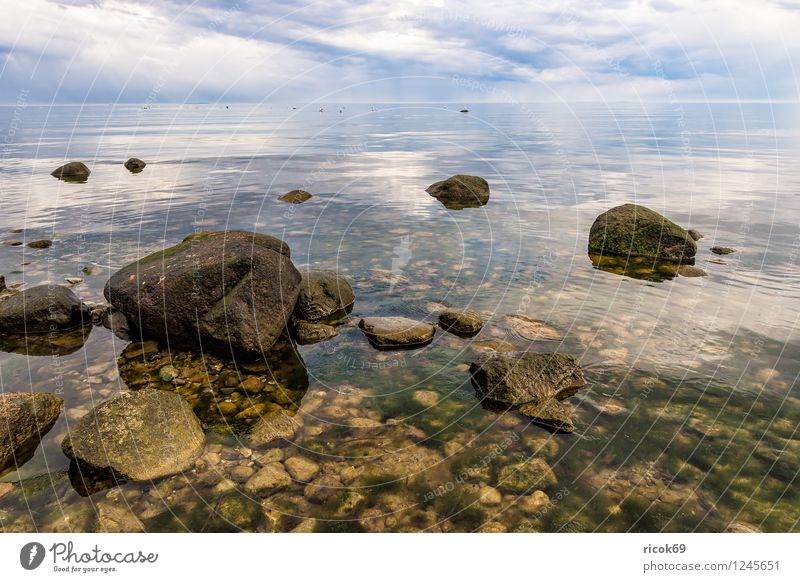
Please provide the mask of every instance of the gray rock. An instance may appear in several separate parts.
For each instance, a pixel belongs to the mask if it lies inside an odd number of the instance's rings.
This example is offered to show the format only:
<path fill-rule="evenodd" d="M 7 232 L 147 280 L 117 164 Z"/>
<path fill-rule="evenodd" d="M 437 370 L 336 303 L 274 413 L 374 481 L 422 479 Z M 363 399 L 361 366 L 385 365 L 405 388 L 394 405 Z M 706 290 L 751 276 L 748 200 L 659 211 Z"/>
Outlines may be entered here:
<path fill-rule="evenodd" d="M 319 472 L 320 468 L 318 464 L 311 460 L 301 456 L 296 456 L 288 459 L 284 462 L 285 468 L 294 480 L 306 483 L 311 481 Z"/>
<path fill-rule="evenodd" d="M 351 310 L 355 301 L 355 297 L 352 287 L 344 277 L 331 270 L 308 270 L 302 273 L 302 279 L 293 317 L 299 320 L 316 321 L 326 318 L 343 315 Z"/>
<path fill-rule="evenodd" d="M 420 347 L 432 341 L 436 329 L 433 325 L 413 320 L 403 317 L 370 317 L 362 319 L 359 323 L 360 328 L 374 346 L 381 348 L 405 348 Z"/>
<path fill-rule="evenodd" d="M 91 172 L 87 166 L 81 162 L 70 162 L 59 167 L 52 172 L 51 175 L 64 181 L 73 182 L 86 182 Z"/>
<path fill-rule="evenodd" d="M 462 175 L 454 175 L 442 181 L 436 182 L 425 190 L 449 209 L 475 208 L 487 204 L 490 194 L 489 186 L 486 180 L 478 176 Z"/>
<path fill-rule="evenodd" d="M 459 335 L 471 336 L 479 332 L 483 325 L 482 318 L 477 312 L 470 310 L 446 309 L 439 314 L 439 326 L 446 331 Z"/>
<path fill-rule="evenodd" d="M 13 294 L 0 302 L 0 331 L 10 333 L 41 333 L 67 329 L 89 323 L 92 315 L 75 293 L 66 287 L 52 285 L 41 285 Z"/>
<path fill-rule="evenodd" d="M 335 327 L 330 325 L 305 321 L 299 321 L 294 323 L 294 336 L 297 342 L 302 345 L 308 345 L 321 342 L 336 336 L 337 332 Z"/>
<path fill-rule="evenodd" d="M 272 493 L 278 490 L 289 486 L 292 482 L 292 478 L 286 471 L 280 462 L 274 462 L 266 465 L 257 472 L 245 483 L 244 488 L 247 493 L 258 495 L 264 495 Z"/>
<path fill-rule="evenodd" d="M 101 404 L 73 425 L 62 443 L 62 449 L 66 456 L 91 469 L 112 473 L 118 478 L 134 480 L 152 480 L 190 470 L 203 451 L 205 437 L 198 419 L 187 402 L 175 393 L 152 389 L 127 392 Z"/>
<path fill-rule="evenodd" d="M 60 414 L 63 403 L 62 399 L 52 393 L 12 392 L 0 393 L 0 474 L 10 468 L 19 467 L 32 456 L 41 439 L 51 428 Z"/>
<path fill-rule="evenodd" d="M 613 208 L 598 216 L 590 229 L 589 242 L 589 253 L 603 255 L 647 257 L 669 261 L 689 261 L 695 256 L 697 248 L 695 242 L 687 231 L 658 213 L 641 205 L 625 204 Z"/>
<path fill-rule="evenodd" d="M 144 169 L 147 164 L 140 159 L 136 158 L 129 158 L 124 164 L 125 168 L 129 170 L 130 172 L 135 174 L 140 173 Z"/>
<path fill-rule="evenodd" d="M 301 276 L 290 260 L 288 245 L 274 237 L 243 231 L 209 231 L 187 237 L 182 243 L 155 253 L 125 267 L 113 275 L 105 286 L 105 298 L 126 316 L 129 324 L 147 336 L 164 340 L 177 347 L 191 349 L 199 348 L 222 355 L 240 354 L 259 356 L 272 347 L 285 328 L 299 294 Z"/>

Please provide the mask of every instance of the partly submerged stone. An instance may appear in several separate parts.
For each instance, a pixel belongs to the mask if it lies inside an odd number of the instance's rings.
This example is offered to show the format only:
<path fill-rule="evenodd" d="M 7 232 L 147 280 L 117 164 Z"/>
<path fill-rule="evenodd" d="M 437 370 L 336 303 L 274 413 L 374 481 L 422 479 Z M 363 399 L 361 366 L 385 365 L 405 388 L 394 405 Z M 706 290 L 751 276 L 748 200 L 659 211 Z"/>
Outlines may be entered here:
<path fill-rule="evenodd" d="M 64 181 L 71 182 L 86 182 L 91 173 L 88 167 L 83 162 L 69 162 L 55 169 L 51 174 L 53 176 Z"/>
<path fill-rule="evenodd" d="M 41 392 L 2 392 L 0 396 L 0 476 L 8 469 L 18 468 L 32 456 L 41 439 L 52 427 L 61 412 L 63 400 L 54 394 Z"/>
<path fill-rule="evenodd" d="M 257 495 L 267 495 L 292 484 L 292 478 L 280 462 L 274 462 L 266 465 L 248 479 L 244 486 L 245 491 L 250 494 Z"/>
<path fill-rule="evenodd" d="M 486 180 L 478 176 L 462 175 L 455 175 L 430 185 L 426 190 L 432 197 L 436 198 L 445 206 L 450 209 L 456 209 L 480 207 L 488 203 L 490 194 L 489 186 Z"/>
<path fill-rule="evenodd" d="M 697 241 L 703 238 L 705 236 L 698 231 L 694 229 L 690 229 L 686 231 L 694 241 Z"/>
<path fill-rule="evenodd" d="M 471 336 L 478 333 L 483 328 L 483 322 L 480 314 L 472 310 L 466 309 L 458 309 L 448 308 L 441 312 L 438 319 L 440 327 L 444 330 L 457 335 L 467 336 Z"/>
<path fill-rule="evenodd" d="M 473 383 L 480 396 L 489 400 L 488 404 L 490 408 L 498 404 L 508 407 L 514 407 L 537 423 L 552 429 L 567 432 L 574 430 L 571 415 L 572 411 L 560 402 L 576 393 L 585 383 L 582 371 L 575 358 L 571 355 L 518 352 L 506 353 L 489 353 L 481 355 L 470 367 Z"/>
<path fill-rule="evenodd" d="M 23 290 L 8 297 L 0 302 L 0 331 L 8 333 L 40 333 L 68 329 L 90 322 L 91 317 L 88 309 L 73 291 L 63 286 L 51 285 L 41 285 Z"/>
<path fill-rule="evenodd" d="M 686 230 L 651 209 L 635 204 L 626 204 L 612 208 L 598 216 L 591 227 L 589 237 L 589 253 L 605 255 L 650 257 L 655 259 L 679 262 L 692 260 L 696 253 L 697 248 L 695 242 Z"/>
<path fill-rule="evenodd" d="M 198 419 L 187 402 L 176 394 L 159 390 L 146 389 L 138 391 L 125 392 L 114 398 L 101 404 L 74 424 L 62 443 L 64 454 L 86 468 L 113 474 L 116 478 L 134 480 L 153 480 L 191 469 L 204 448 L 205 437 Z"/>
<path fill-rule="evenodd" d="M 312 269 L 303 272 L 297 301 L 293 315 L 297 320 L 315 321 L 346 314 L 351 310 L 355 301 L 355 296 L 352 288 L 347 279 L 335 271 L 329 270 Z"/>
<path fill-rule="evenodd" d="M 40 239 L 29 242 L 27 246 L 31 248 L 38 249 L 44 249 L 49 248 L 53 245 L 53 241 L 49 239 Z"/>
<path fill-rule="evenodd" d="M 136 174 L 142 172 L 147 164 L 143 160 L 136 158 L 129 158 L 124 164 L 125 168 L 129 170 L 132 173 Z"/>
<path fill-rule="evenodd" d="M 308 345 L 318 343 L 332 338 L 336 336 L 337 332 L 334 326 L 326 324 L 303 321 L 297 321 L 293 327 L 293 335 L 299 345 Z"/>
<path fill-rule="evenodd" d="M 197 348 L 225 355 L 240 354 L 257 356 L 270 349 L 285 328 L 300 290 L 300 275 L 290 260 L 288 247 L 283 241 L 266 235 L 241 231 L 210 231 L 189 236 L 179 244 L 154 253 L 121 269 L 107 282 L 104 293 L 107 300 L 127 317 L 129 324 L 141 331 L 143 336 L 166 340 L 172 345 L 183 348 Z"/>
<path fill-rule="evenodd" d="M 435 327 L 430 324 L 413 320 L 408 318 L 395 316 L 393 317 L 370 317 L 362 319 L 359 323 L 360 328 L 374 346 L 381 348 L 407 348 L 420 347 L 432 341 L 435 334 Z"/>
<path fill-rule="evenodd" d="M 249 444 L 252 446 L 263 446 L 278 440 L 289 440 L 295 435 L 302 425 L 302 418 L 298 415 L 294 415 L 285 410 L 276 410 L 260 418 L 251 431 L 249 437 Z"/>
<path fill-rule="evenodd" d="M 545 322 L 520 314 L 509 314 L 504 317 L 505 322 L 520 338 L 531 341 L 545 340 L 556 341 L 561 340 L 562 336 L 556 329 Z"/>
<path fill-rule="evenodd" d="M 715 246 L 710 248 L 711 252 L 718 255 L 725 255 L 732 254 L 737 252 L 734 248 L 719 246 Z"/>
<path fill-rule="evenodd" d="M 299 204 L 304 202 L 312 198 L 312 195 L 308 192 L 300 189 L 296 189 L 288 192 L 278 197 L 281 201 L 293 204 Z"/>

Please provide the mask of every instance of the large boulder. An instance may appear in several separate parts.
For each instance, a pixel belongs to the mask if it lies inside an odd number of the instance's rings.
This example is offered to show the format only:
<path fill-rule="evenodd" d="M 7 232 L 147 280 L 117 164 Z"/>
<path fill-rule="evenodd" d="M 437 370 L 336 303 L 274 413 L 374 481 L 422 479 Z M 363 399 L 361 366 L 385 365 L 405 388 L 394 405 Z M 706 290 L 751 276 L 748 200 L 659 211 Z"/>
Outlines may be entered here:
<path fill-rule="evenodd" d="M 625 204 L 613 208 L 598 216 L 590 229 L 589 242 L 589 253 L 620 256 L 637 256 L 669 261 L 691 261 L 695 256 L 697 249 L 695 241 L 687 231 L 658 213 L 643 206 L 634 204 Z"/>
<path fill-rule="evenodd" d="M 294 317 L 299 320 L 316 321 L 334 316 L 343 315 L 351 310 L 355 301 L 355 297 L 352 287 L 346 279 L 335 271 L 329 270 L 309 270 L 302 273 L 302 278 L 300 290 L 295 308 Z"/>
<path fill-rule="evenodd" d="M 434 337 L 436 328 L 430 324 L 403 317 L 370 317 L 362 319 L 359 323 L 360 328 L 374 346 L 381 348 L 409 348 L 420 347 L 429 343 Z"/>
<path fill-rule="evenodd" d="M 73 291 L 65 287 L 53 285 L 41 285 L 13 294 L 0 302 L 0 332 L 11 333 L 42 333 L 68 329 L 91 322 L 91 317 L 88 309 Z"/>
<path fill-rule="evenodd" d="M 490 194 L 489 186 L 486 180 L 478 176 L 462 175 L 455 175 L 429 186 L 426 191 L 448 208 L 457 209 L 483 206 L 488 202 Z"/>
<path fill-rule="evenodd" d="M 62 451 L 81 466 L 94 470 L 111 473 L 117 478 L 131 480 L 152 480 L 189 470 L 201 454 L 205 444 L 205 437 L 199 421 L 186 401 L 176 394 L 160 390 L 145 389 L 124 393 L 101 404 L 74 424 L 62 443 Z"/>
<path fill-rule="evenodd" d="M 63 403 L 62 399 L 51 393 L 0 392 L 0 475 L 10 468 L 19 467 L 32 456 L 41 439 L 51 428 L 60 414 Z"/>
<path fill-rule="evenodd" d="M 53 176 L 64 181 L 73 182 L 85 182 L 91 173 L 88 167 L 81 162 L 69 162 L 55 169 L 51 174 Z"/>
<path fill-rule="evenodd" d="M 535 421 L 551 428 L 568 432 L 574 429 L 571 420 L 571 411 L 561 402 L 573 395 L 586 384 L 583 373 L 574 356 L 554 353 L 507 352 L 503 353 L 485 353 L 470 365 L 473 383 L 479 395 L 493 402 L 515 408 Z"/>
<path fill-rule="evenodd" d="M 189 236 L 178 245 L 159 251 L 125 267 L 113 275 L 104 288 L 105 297 L 113 306 L 124 314 L 131 326 L 139 330 L 143 335 L 168 341 L 170 345 L 192 349 L 199 347 L 206 351 L 227 354 L 259 355 L 271 348 L 284 329 L 295 305 L 300 289 L 301 275 L 291 262 L 288 245 L 279 239 L 261 234 L 241 231 L 209 231 Z"/>

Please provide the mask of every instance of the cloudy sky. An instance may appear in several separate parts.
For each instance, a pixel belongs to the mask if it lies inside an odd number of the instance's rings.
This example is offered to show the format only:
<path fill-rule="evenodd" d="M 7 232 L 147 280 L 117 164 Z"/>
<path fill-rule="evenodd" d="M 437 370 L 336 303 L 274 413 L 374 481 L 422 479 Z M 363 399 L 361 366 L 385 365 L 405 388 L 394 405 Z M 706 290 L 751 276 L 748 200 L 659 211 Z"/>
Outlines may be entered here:
<path fill-rule="evenodd" d="M 799 100 L 796 66 L 800 68 L 800 2 L 789 0 L 514 0 L 469 0 L 465 2 L 426 0 L 293 0 L 103 1 L 0 0 L 0 103 L 14 103 L 22 96 L 31 103 L 248 101 L 255 102 L 533 101 L 708 100 Z"/>

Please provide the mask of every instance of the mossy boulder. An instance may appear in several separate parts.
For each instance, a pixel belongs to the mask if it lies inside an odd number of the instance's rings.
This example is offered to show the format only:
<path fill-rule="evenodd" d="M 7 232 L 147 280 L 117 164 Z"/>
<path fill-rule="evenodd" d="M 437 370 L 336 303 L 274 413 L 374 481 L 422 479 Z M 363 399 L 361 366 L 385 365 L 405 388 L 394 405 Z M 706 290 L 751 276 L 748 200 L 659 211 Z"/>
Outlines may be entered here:
<path fill-rule="evenodd" d="M 641 205 L 625 204 L 613 208 L 598 216 L 591 227 L 589 238 L 589 252 L 603 255 L 647 257 L 659 260 L 680 262 L 693 260 L 697 250 L 696 243 L 687 231 L 658 213 Z"/>
<path fill-rule="evenodd" d="M 71 427 L 68 435 L 62 442 L 62 449 L 65 455 L 88 469 L 113 474 L 116 478 L 130 480 L 152 480 L 189 470 L 203 451 L 205 438 L 200 422 L 187 402 L 176 394 L 160 390 L 145 389 L 124 393 L 99 405 Z"/>
<path fill-rule="evenodd" d="M 284 330 L 299 294 L 301 277 L 289 258 L 289 248 L 283 241 L 266 235 L 241 231 L 210 231 L 189 236 L 179 244 L 154 253 L 125 267 L 113 275 L 106 284 L 104 293 L 107 300 L 127 318 L 129 324 L 144 336 L 168 341 L 170 345 L 189 349 L 200 348 L 206 351 L 227 355 L 238 354 L 257 356 L 270 349 Z"/>
<path fill-rule="evenodd" d="M 55 169 L 51 174 L 53 176 L 61 180 L 69 182 L 86 182 L 91 172 L 83 162 L 73 162 L 69 162 Z"/>
<path fill-rule="evenodd" d="M 0 476 L 8 469 L 18 468 L 32 456 L 41 439 L 52 427 L 61 412 L 63 400 L 52 393 L 0 392 Z"/>
<path fill-rule="evenodd" d="M 488 182 L 483 177 L 467 175 L 454 175 L 444 180 L 434 183 L 425 190 L 449 209 L 458 209 L 483 206 L 488 203 L 490 194 Z"/>
<path fill-rule="evenodd" d="M 74 292 L 65 287 L 53 285 L 40 285 L 18 292 L 0 301 L 0 332 L 11 333 L 45 333 L 73 328 L 91 322 L 91 316 L 87 307 Z"/>

